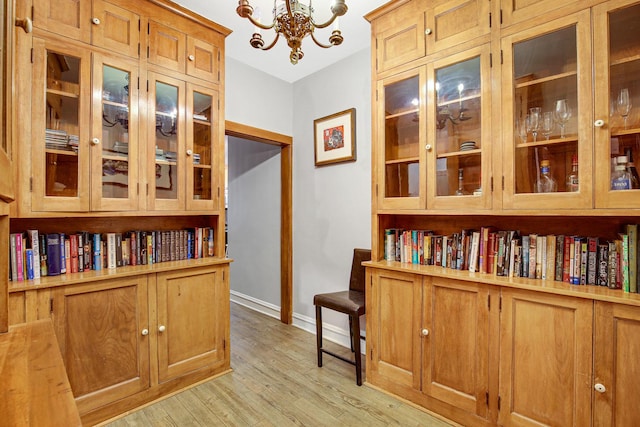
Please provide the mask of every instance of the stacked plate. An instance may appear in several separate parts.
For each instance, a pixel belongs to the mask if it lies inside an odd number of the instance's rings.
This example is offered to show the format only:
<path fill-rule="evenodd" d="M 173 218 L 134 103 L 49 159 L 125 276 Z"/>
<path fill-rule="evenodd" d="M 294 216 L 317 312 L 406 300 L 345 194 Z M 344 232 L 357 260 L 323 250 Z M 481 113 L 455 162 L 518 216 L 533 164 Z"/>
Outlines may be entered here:
<path fill-rule="evenodd" d="M 470 150 L 477 149 L 476 143 L 473 141 L 467 141 L 460 144 L 460 151 L 466 151 Z"/>

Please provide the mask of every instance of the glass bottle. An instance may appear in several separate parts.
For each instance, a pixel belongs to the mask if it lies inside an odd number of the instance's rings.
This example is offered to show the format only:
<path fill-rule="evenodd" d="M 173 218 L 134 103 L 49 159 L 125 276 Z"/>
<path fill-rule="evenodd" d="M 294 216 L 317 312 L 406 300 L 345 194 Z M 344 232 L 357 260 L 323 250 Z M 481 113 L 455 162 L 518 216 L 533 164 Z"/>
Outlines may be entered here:
<path fill-rule="evenodd" d="M 626 169 L 630 176 L 631 182 L 631 189 L 640 189 L 640 177 L 634 163 L 632 150 L 629 146 L 625 151 L 627 159 Z"/>
<path fill-rule="evenodd" d="M 456 197 L 457 196 L 465 195 L 466 193 L 464 192 L 463 185 L 463 169 L 461 168 L 459 168 L 458 173 L 458 188 L 455 193 Z"/>
<path fill-rule="evenodd" d="M 572 159 L 572 169 L 567 176 L 566 183 L 566 192 L 578 192 L 579 190 L 578 164 L 577 154 L 573 154 Z"/>
<path fill-rule="evenodd" d="M 616 160 L 616 165 L 613 172 L 611 182 L 611 190 L 626 190 L 631 189 L 631 179 L 629 174 L 627 170 L 627 156 L 619 156 Z"/>
<path fill-rule="evenodd" d="M 550 170 L 550 166 L 549 160 L 542 160 L 540 164 L 541 168 L 540 176 L 536 184 L 536 193 L 542 193 L 557 192 L 557 184 L 551 175 Z"/>

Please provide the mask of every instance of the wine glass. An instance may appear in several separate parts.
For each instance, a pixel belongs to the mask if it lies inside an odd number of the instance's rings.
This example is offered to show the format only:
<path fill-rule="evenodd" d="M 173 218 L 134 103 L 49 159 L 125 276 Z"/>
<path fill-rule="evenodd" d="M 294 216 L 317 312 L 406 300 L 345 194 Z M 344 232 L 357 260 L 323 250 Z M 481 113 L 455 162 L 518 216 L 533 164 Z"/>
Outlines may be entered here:
<path fill-rule="evenodd" d="M 554 116 L 553 112 L 548 111 L 550 112 L 544 112 L 542 116 L 542 131 L 543 137 L 544 135 L 547 141 L 548 141 L 553 130 L 554 126 Z"/>
<path fill-rule="evenodd" d="M 529 109 L 529 114 L 527 117 L 527 130 L 532 133 L 533 137 L 533 142 L 537 142 L 537 133 L 540 128 L 541 120 L 541 107 L 533 107 Z"/>
<path fill-rule="evenodd" d="M 617 99 L 617 103 L 616 105 L 617 111 L 622 117 L 624 121 L 624 129 L 627 129 L 627 119 L 632 107 L 629 92 L 627 88 L 621 89 Z"/>
<path fill-rule="evenodd" d="M 516 130 L 523 144 L 527 142 L 528 130 L 528 115 L 517 120 L 516 125 Z"/>
<path fill-rule="evenodd" d="M 571 117 L 572 114 L 571 109 L 567 104 L 566 99 L 561 99 L 556 101 L 555 112 L 555 118 L 559 125 L 561 129 L 561 133 L 560 137 L 563 138 L 565 137 L 565 126 Z"/>

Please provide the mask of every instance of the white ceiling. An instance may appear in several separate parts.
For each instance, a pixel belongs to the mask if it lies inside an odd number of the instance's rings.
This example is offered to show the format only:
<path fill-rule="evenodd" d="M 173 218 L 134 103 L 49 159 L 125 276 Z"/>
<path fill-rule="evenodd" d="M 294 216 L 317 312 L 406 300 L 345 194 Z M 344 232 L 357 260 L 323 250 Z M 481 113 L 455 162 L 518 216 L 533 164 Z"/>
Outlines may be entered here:
<path fill-rule="evenodd" d="M 302 46 L 304 57 L 294 66 L 289 60 L 290 50 L 282 36 L 276 46 L 268 51 L 251 48 L 249 41 L 254 31 L 253 25 L 246 19 L 239 17 L 236 12 L 238 0 L 173 0 L 177 3 L 233 31 L 226 39 L 226 56 L 246 64 L 252 67 L 291 83 L 333 63 L 337 62 L 370 45 L 370 24 L 362 17 L 390 0 L 345 0 L 349 11 L 339 19 L 339 26 L 344 38 L 342 45 L 324 49 L 320 48 L 308 37 L 304 39 Z M 254 17 L 260 12 L 262 23 L 266 23 L 272 19 L 273 0 L 250 0 L 250 4 L 254 7 Z M 314 17 L 316 21 L 325 22 L 330 16 L 330 0 L 313 0 L 312 4 L 315 11 Z M 319 41 L 327 44 L 332 27 L 321 30 L 316 30 L 315 34 Z M 262 30 L 262 35 L 265 45 L 271 44 L 275 32 Z"/>

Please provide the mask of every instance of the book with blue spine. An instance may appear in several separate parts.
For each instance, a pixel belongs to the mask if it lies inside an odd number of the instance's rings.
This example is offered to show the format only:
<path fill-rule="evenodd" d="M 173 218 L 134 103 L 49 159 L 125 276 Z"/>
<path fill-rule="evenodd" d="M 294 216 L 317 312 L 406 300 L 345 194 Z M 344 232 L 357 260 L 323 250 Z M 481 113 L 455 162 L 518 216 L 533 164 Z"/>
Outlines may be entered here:
<path fill-rule="evenodd" d="M 61 275 L 61 255 L 60 234 L 56 233 L 51 233 L 46 235 L 47 257 L 47 267 L 48 275 L 50 276 Z"/>
<path fill-rule="evenodd" d="M 92 243 L 93 265 L 93 270 L 102 270 L 102 253 L 101 248 L 102 244 L 101 239 L 101 235 L 98 233 L 94 233 L 92 236 Z"/>

